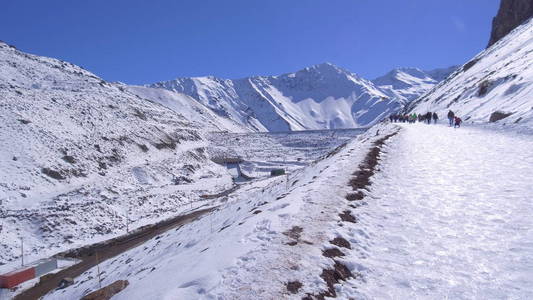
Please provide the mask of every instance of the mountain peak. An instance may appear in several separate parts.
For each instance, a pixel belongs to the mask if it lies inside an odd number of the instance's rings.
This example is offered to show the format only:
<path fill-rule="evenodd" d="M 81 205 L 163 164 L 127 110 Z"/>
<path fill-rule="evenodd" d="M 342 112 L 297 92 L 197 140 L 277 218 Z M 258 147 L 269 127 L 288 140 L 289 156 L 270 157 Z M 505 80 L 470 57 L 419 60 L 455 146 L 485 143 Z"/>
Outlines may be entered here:
<path fill-rule="evenodd" d="M 405 104 L 419 97 L 430 90 L 433 86 L 444 79 L 450 74 L 457 69 L 457 66 L 453 66 L 448 68 L 437 69 L 429 71 L 425 71 L 418 68 L 408 67 L 401 67 L 393 69 L 386 74 L 373 80 L 372 82 L 389 96 L 393 98 L 402 99 Z"/>
<path fill-rule="evenodd" d="M 323 72 L 327 72 L 346 73 L 350 74 L 352 73 L 346 70 L 329 62 L 324 62 L 324 63 L 313 65 L 304 69 L 304 70 L 309 71 L 313 70 L 316 71 Z"/>
<path fill-rule="evenodd" d="M 400 76 L 402 74 L 406 74 L 415 77 L 420 78 L 424 78 L 428 76 L 425 72 L 418 68 L 410 67 L 400 67 L 392 70 L 386 75 L 384 76 L 389 76 L 396 77 Z"/>

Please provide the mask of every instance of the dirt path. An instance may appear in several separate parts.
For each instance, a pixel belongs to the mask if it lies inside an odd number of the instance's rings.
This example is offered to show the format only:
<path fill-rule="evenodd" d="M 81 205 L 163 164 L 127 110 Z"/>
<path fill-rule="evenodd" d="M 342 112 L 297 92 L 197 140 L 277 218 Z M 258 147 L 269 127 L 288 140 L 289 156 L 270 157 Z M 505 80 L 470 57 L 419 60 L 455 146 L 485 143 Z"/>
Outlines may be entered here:
<path fill-rule="evenodd" d="M 42 278 L 41 281 L 31 288 L 17 295 L 13 300 L 25 300 L 38 299 L 57 287 L 59 283 L 63 278 L 68 277 L 74 278 L 93 267 L 97 264 L 96 253 L 98 254 L 98 260 L 101 262 L 118 255 L 130 249 L 135 247 L 156 236 L 171 229 L 193 221 L 203 215 L 216 209 L 217 208 L 209 208 L 195 211 L 186 215 L 182 215 L 151 225 L 144 226 L 127 235 L 122 236 L 103 242 L 64 252 L 57 255 L 59 257 L 66 257 L 75 258 L 81 260 L 79 263 L 54 274 L 50 274 Z"/>
<path fill-rule="evenodd" d="M 202 195 L 199 197 L 205 200 L 206 199 L 214 199 L 222 197 L 227 196 L 230 194 L 231 194 L 240 188 L 241 188 L 241 184 L 237 184 L 235 185 L 229 189 L 221 192 L 219 193 L 208 195 Z"/>
<path fill-rule="evenodd" d="M 323 256 L 327 257 L 332 259 L 334 263 L 333 268 L 324 268 L 320 276 L 326 283 L 328 289 L 317 294 L 308 294 L 301 299 L 305 300 L 332 298 L 337 298 L 337 292 L 334 285 L 352 278 L 357 278 L 359 274 L 353 274 L 347 266 L 336 258 L 346 255 L 339 249 L 352 249 L 351 243 L 347 240 L 341 237 L 336 237 L 329 242 L 339 248 L 330 248 L 323 250 Z M 360 204 L 358 202 L 364 199 L 365 195 L 362 190 L 368 190 L 371 183 L 370 179 L 378 170 L 378 165 L 380 157 L 382 153 L 382 147 L 388 139 L 395 135 L 400 131 L 396 131 L 375 141 L 356 171 L 352 175 L 354 176 L 349 180 L 348 185 L 353 188 L 353 192 L 346 195 L 346 199 L 350 208 L 356 209 Z M 339 214 L 341 221 L 343 222 L 358 223 L 357 219 L 351 214 L 351 210 L 348 209 Z M 287 285 L 287 290 L 291 291 L 289 285 L 297 283 L 301 286 L 301 282 L 289 282 Z"/>

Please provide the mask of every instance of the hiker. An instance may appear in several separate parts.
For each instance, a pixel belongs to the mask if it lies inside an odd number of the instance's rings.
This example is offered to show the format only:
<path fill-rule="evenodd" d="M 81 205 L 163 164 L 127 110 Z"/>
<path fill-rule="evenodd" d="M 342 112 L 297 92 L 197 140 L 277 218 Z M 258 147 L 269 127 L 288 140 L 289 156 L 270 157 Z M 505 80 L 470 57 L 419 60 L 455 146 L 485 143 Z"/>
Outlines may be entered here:
<path fill-rule="evenodd" d="M 449 125 L 451 128 L 452 124 L 453 126 L 454 120 L 455 115 L 453 111 L 449 110 L 448 114 L 447 115 L 447 116 L 449 120 Z"/>
<path fill-rule="evenodd" d="M 434 124 L 436 124 L 438 119 L 439 119 L 437 114 L 435 113 L 437 112 L 433 112 L 433 116 Z"/>
<path fill-rule="evenodd" d="M 459 116 L 454 116 L 454 121 L 455 123 L 454 128 L 460 127 L 460 125 L 462 122 L 461 118 L 457 117 Z"/>
<path fill-rule="evenodd" d="M 426 119 L 427 124 L 431 124 L 432 113 L 431 112 L 427 112 L 425 116 L 425 121 Z"/>

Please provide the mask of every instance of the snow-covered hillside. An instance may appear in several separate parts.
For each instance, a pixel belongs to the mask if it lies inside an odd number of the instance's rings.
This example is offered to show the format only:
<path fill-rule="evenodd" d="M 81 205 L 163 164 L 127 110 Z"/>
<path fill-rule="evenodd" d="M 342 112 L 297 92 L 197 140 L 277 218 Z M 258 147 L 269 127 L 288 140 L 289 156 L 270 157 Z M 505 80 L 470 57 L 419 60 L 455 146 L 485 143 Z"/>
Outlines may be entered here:
<path fill-rule="evenodd" d="M 413 102 L 408 106 L 408 110 L 419 113 L 430 111 L 440 112 L 442 118 L 450 109 L 469 122 L 489 122 L 491 115 L 496 112 L 500 112 L 499 116 L 504 118 L 496 122 L 509 125 L 533 127 L 533 18 L 517 28 L 489 48 L 479 54 L 438 85 L 425 96 Z M 495 114 L 493 120 L 497 119 Z"/>
<path fill-rule="evenodd" d="M 158 87 L 189 95 L 214 111 L 219 115 L 227 117 L 255 131 L 279 131 L 313 129 L 365 127 L 372 125 L 401 107 L 401 102 L 391 98 L 375 87 L 373 83 L 343 69 L 328 63 L 324 63 L 303 69 L 294 73 L 268 77 L 262 76 L 233 80 L 210 77 L 184 78 L 153 84 L 152 87 Z"/>
<path fill-rule="evenodd" d="M 227 118 L 218 115 L 208 108 L 186 94 L 174 92 L 166 89 L 158 88 L 153 88 L 141 86 L 121 85 L 128 91 L 140 97 L 163 105 L 184 116 L 187 120 L 192 121 L 203 127 L 207 131 L 218 131 L 241 132 L 249 131 L 247 128 Z"/>
<path fill-rule="evenodd" d="M 59 60 L 26 54 L 4 43 L 0 43 L 0 209 L 0 265 L 13 260 L 20 252 L 18 238 L 24 237 L 26 255 L 42 256 L 48 251 L 56 251 L 90 239 L 97 239 L 124 232 L 128 222 L 131 228 L 160 219 L 184 209 L 183 204 L 198 199 L 198 194 L 186 190 L 225 188 L 231 184 L 231 179 L 221 167 L 209 161 L 205 150 L 206 142 L 201 135 L 208 124 L 192 122 L 182 115 L 162 105 L 148 101 L 127 91 L 123 86 L 111 84 L 81 68 Z M 203 182 L 201 186 L 195 186 L 195 182 Z"/>
<path fill-rule="evenodd" d="M 344 197 L 351 189 L 346 182 L 365 155 L 372 142 L 380 138 L 375 128 L 366 133 L 332 155 L 325 156 L 305 169 L 292 173 L 289 177 L 281 176 L 251 182 L 227 197 L 227 201 L 216 210 L 196 221 L 175 230 L 168 231 L 138 247 L 132 249 L 101 264 L 103 286 L 119 279 L 129 280 L 130 286 L 112 298 L 121 299 L 301 299 L 307 293 L 318 294 L 327 288 L 320 276 L 322 270 L 332 267 L 334 261 L 322 253 L 327 249 L 346 250 L 333 245 L 329 241 L 346 234 L 349 222 L 343 229 L 338 214 L 350 209 Z M 65 289 L 51 292 L 44 299 L 57 300 L 78 299 L 92 290 L 97 289 L 97 268 L 92 268 L 79 277 L 74 285 Z M 304 286 L 297 295 L 286 290 L 289 281 L 300 281 Z M 356 263 L 340 258 L 334 258 L 353 269 L 357 267 Z M 392 132 L 388 129 L 380 129 L 382 133 Z"/>
<path fill-rule="evenodd" d="M 385 75 L 377 78 L 372 81 L 375 85 L 389 97 L 400 100 L 403 104 L 407 104 L 431 90 L 434 86 L 443 80 L 459 67 L 453 65 L 452 67 L 432 70 L 428 71 L 424 71 L 417 68 L 398 68 L 391 71 Z"/>
<path fill-rule="evenodd" d="M 102 263 L 81 275 L 71 287 L 50 292 L 44 299 L 57 300 L 77 299 L 98 288 L 98 269 L 102 274 L 102 287 L 118 280 L 128 280 L 130 285 L 112 299 L 447 299 L 527 299 L 533 291 L 532 276 L 533 258 L 530 175 L 533 171 L 533 158 L 528 151 L 533 145 L 530 135 L 472 127 L 453 129 L 444 125 L 402 124 L 399 133 L 386 141 L 378 150 L 377 166 L 369 168 L 366 151 L 375 152 L 376 142 L 399 129 L 396 125 L 376 126 L 338 151 L 287 178 L 283 176 L 252 182 L 228 197 L 228 201 L 201 219 L 165 233 Z"/>

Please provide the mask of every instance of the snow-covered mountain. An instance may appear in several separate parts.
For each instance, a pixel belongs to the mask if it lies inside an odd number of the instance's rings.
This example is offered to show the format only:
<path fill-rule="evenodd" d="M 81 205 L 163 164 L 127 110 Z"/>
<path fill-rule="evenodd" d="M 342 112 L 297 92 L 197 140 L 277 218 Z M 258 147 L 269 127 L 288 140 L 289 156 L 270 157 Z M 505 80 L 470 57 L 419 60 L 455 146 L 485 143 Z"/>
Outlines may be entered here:
<path fill-rule="evenodd" d="M 225 116 L 255 131 L 278 131 L 335 128 L 341 128 L 370 126 L 401 107 L 401 102 L 389 97 L 370 82 L 348 71 L 328 63 L 324 63 L 303 69 L 297 72 L 275 76 L 262 76 L 233 80 L 210 77 L 183 78 L 152 84 L 151 87 L 163 88 L 191 96 L 220 115 Z"/>
<path fill-rule="evenodd" d="M 190 184 L 193 191 L 195 182 L 211 182 L 202 185 L 201 189 L 222 187 L 231 183 L 231 177 L 208 159 L 202 134 L 206 129 L 220 130 L 214 118 L 211 123 L 197 118 L 191 121 L 184 116 L 162 105 L 147 100 L 127 91 L 124 86 L 110 83 L 79 67 L 63 61 L 27 54 L 0 42 L 0 173 L 0 241 L 0 265 L 11 260 L 19 254 L 19 237 L 24 237 L 26 256 L 70 246 L 75 243 L 124 232 L 127 222 L 131 228 L 160 219 L 183 210 L 183 203 L 199 198 L 177 189 L 180 185 Z"/>
<path fill-rule="evenodd" d="M 390 98 L 399 99 L 404 105 L 423 95 L 432 89 L 434 86 L 447 77 L 459 67 L 457 66 L 452 66 L 452 67 L 437 69 L 428 71 L 424 71 L 417 68 L 400 68 L 394 69 L 385 75 L 377 78 L 372 81 L 376 86 Z"/>
<path fill-rule="evenodd" d="M 278 76 L 259 76 L 234 80 L 211 77 L 178 78 L 174 80 L 152 84 L 152 88 L 162 88 L 178 93 L 185 94 L 195 99 L 219 115 L 230 119 L 254 131 L 278 131 L 361 127 L 371 126 L 389 114 L 401 109 L 404 105 L 427 92 L 457 68 L 455 67 L 425 71 L 414 68 L 406 68 L 396 69 L 383 76 L 371 81 L 364 79 L 353 73 L 329 63 L 312 66 L 299 71 Z"/>
<path fill-rule="evenodd" d="M 249 130 L 247 128 L 235 122 L 228 118 L 220 116 L 196 100 L 186 94 L 174 92 L 166 89 L 158 88 L 153 88 L 142 86 L 122 85 L 123 88 L 136 95 L 142 98 L 161 104 L 182 115 L 188 120 L 200 125 L 208 131 L 244 132 Z"/>
<path fill-rule="evenodd" d="M 533 128 L 533 18 L 515 29 L 496 43 L 476 56 L 445 80 L 433 88 L 429 93 L 413 102 L 407 107 L 408 111 L 423 113 L 427 111 L 438 111 L 442 117 L 451 109 L 465 121 L 478 122 L 500 122 L 498 123 L 525 125 Z"/>

